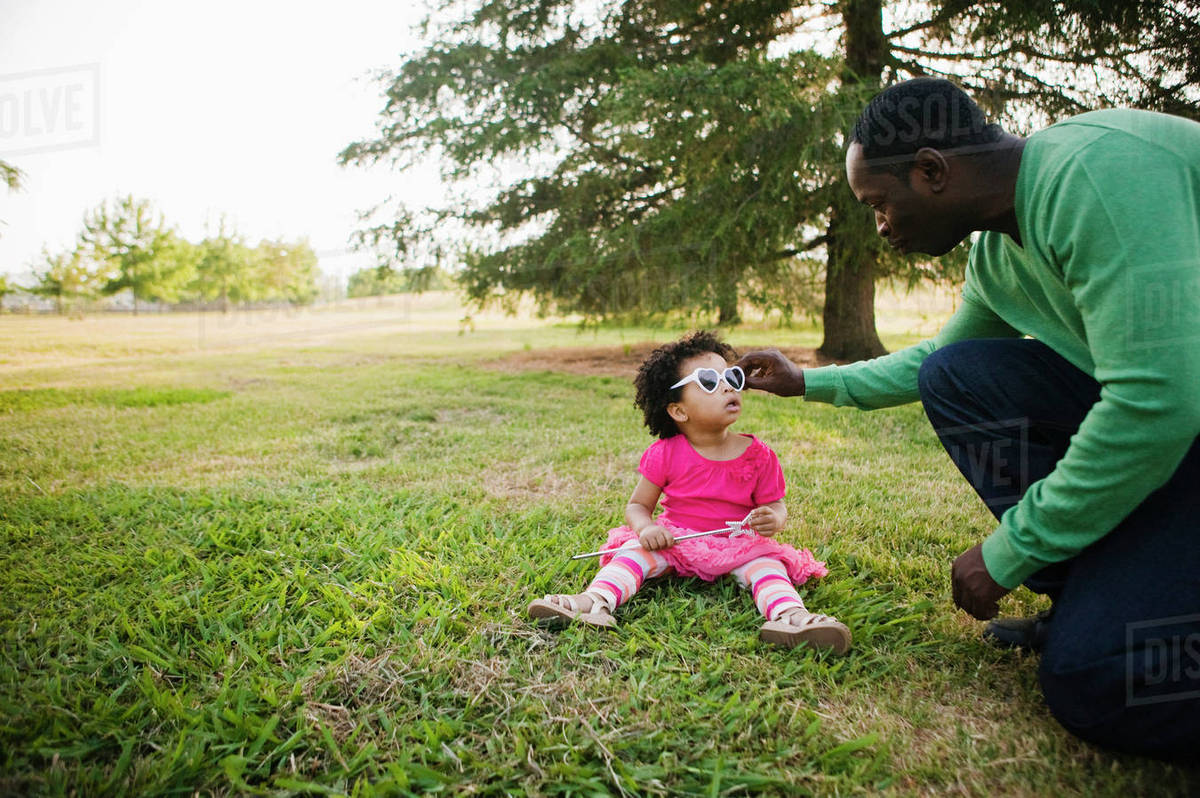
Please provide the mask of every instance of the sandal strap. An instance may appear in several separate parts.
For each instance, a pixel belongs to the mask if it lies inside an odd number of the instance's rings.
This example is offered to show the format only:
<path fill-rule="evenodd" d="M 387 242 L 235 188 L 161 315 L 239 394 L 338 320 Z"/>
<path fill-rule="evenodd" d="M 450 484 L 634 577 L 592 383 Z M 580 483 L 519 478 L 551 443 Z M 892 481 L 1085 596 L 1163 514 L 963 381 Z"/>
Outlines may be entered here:
<path fill-rule="evenodd" d="M 593 605 L 591 612 L 597 611 L 597 606 L 602 607 L 611 614 L 615 608 L 610 603 L 611 597 L 599 591 L 593 590 L 587 590 L 582 593 L 593 600 Z"/>
<path fill-rule="evenodd" d="M 563 607 L 572 613 L 579 613 L 578 606 L 572 594 L 546 594 L 543 600 L 551 604 Z"/>
<path fill-rule="evenodd" d="M 778 611 L 776 615 L 770 620 L 783 621 L 792 615 L 800 614 L 804 616 L 813 615 L 808 609 L 802 605 L 790 605 L 785 607 Z"/>
<path fill-rule="evenodd" d="M 811 612 L 804 608 L 789 608 L 778 616 L 777 620 L 800 629 L 821 625 L 840 624 L 838 620 L 832 616 Z M 797 624 L 791 620 L 795 615 L 803 613 Z"/>

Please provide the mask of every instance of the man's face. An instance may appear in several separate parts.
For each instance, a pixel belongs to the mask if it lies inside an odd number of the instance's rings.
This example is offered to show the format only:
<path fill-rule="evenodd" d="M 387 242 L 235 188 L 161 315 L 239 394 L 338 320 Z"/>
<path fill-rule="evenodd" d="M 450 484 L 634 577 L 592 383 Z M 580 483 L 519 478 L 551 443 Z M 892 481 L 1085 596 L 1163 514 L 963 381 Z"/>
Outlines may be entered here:
<path fill-rule="evenodd" d="M 912 168 L 908 182 L 886 171 L 870 171 L 863 156 L 861 143 L 851 144 L 846 157 L 846 168 L 849 185 L 856 198 L 874 211 L 877 231 L 894 248 L 903 253 L 918 252 L 938 256 L 949 251 L 965 237 L 957 232 L 948 208 L 940 200 L 944 198 L 930 186 L 928 176 L 919 168 Z"/>

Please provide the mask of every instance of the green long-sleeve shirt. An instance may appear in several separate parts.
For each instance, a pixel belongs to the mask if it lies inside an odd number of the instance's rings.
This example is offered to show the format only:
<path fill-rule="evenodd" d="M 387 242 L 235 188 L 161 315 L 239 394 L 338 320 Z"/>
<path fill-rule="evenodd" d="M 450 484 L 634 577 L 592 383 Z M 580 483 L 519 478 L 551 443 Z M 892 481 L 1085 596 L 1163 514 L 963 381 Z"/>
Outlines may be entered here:
<path fill-rule="evenodd" d="M 1052 473 L 1032 485 L 1019 503 L 1008 510 L 982 547 L 985 564 L 995 581 L 1010 589 L 1047 564 L 1067 559 L 1106 534 L 1171 476 L 1200 432 L 1200 124 L 1167 115 L 1129 110 L 1109 110 L 1085 113 L 1031 135 L 1023 151 L 1015 193 L 1015 209 L 1022 246 L 1005 234 L 985 231 L 971 248 L 961 306 L 935 338 L 886 356 L 854 364 L 806 369 L 806 399 L 871 410 L 918 400 L 917 373 L 923 358 L 940 346 L 964 339 L 1027 336 L 1039 339 L 1100 383 L 1102 391 Z"/>

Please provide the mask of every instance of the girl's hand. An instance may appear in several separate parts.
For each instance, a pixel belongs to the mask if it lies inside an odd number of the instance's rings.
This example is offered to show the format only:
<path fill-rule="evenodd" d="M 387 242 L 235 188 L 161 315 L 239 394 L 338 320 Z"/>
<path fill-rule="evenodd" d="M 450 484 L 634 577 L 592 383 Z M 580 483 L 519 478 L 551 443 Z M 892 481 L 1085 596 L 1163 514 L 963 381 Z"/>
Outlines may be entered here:
<path fill-rule="evenodd" d="M 655 524 L 649 524 L 641 529 L 638 534 L 640 544 L 644 548 L 651 551 L 667 548 L 675 545 L 675 538 L 671 531 L 662 526 Z"/>
<path fill-rule="evenodd" d="M 755 508 L 750 514 L 748 524 L 757 534 L 769 537 L 773 536 L 783 528 L 785 519 L 783 514 L 769 505 L 765 505 Z"/>

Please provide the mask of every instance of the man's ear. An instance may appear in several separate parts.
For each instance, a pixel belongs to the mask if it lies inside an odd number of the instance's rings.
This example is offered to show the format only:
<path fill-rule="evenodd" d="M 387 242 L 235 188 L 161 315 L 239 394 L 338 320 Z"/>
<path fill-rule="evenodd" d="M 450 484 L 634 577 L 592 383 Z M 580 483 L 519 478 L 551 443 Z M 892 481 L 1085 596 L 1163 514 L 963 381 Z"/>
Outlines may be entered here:
<path fill-rule="evenodd" d="M 686 410 L 678 403 L 672 403 L 668 404 L 667 409 L 668 414 L 677 424 L 688 421 L 688 416 Z"/>
<path fill-rule="evenodd" d="M 914 181 L 920 181 L 930 192 L 939 193 L 944 190 L 949 174 L 949 162 L 941 152 L 933 148 L 923 147 L 916 152 L 910 175 Z"/>

